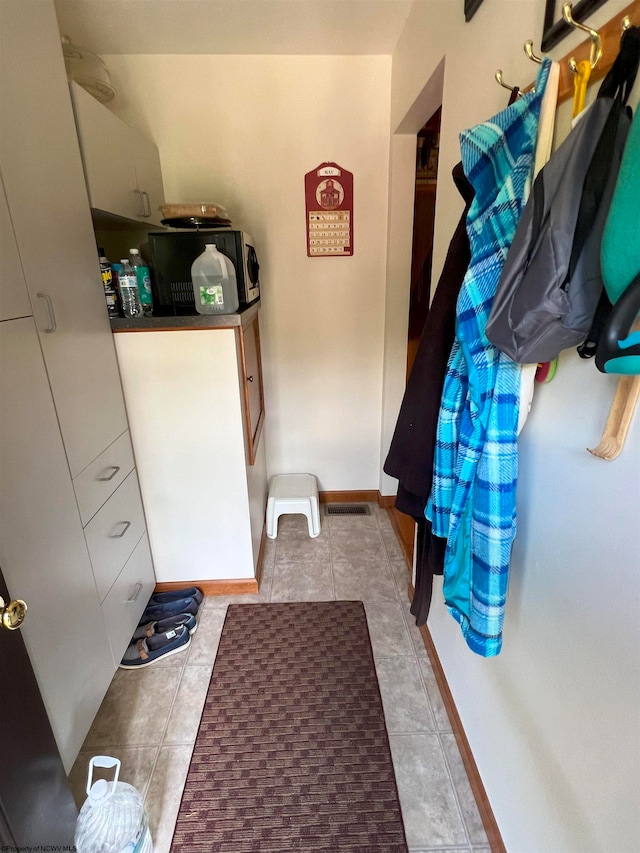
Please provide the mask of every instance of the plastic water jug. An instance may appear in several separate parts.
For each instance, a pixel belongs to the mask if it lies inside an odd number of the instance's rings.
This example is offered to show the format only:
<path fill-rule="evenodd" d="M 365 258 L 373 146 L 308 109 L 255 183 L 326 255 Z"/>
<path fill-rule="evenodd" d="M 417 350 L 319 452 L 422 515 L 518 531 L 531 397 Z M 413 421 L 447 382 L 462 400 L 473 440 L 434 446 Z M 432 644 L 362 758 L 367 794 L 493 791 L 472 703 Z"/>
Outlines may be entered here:
<path fill-rule="evenodd" d="M 107 756 L 95 756 L 90 760 L 87 790 L 88 797 L 81 809 L 77 821 L 74 841 L 78 853 L 153 853 L 153 845 L 141 796 L 133 786 L 123 782 L 118 782 L 121 762 L 117 759 Z M 115 777 L 111 783 L 103 779 L 92 782 L 94 767 L 115 768 Z"/>
<path fill-rule="evenodd" d="M 219 252 L 215 244 L 206 244 L 205 250 L 193 263 L 191 270 L 196 310 L 202 314 L 228 314 L 237 311 L 239 304 L 235 270 L 233 263 L 227 256 Z"/>

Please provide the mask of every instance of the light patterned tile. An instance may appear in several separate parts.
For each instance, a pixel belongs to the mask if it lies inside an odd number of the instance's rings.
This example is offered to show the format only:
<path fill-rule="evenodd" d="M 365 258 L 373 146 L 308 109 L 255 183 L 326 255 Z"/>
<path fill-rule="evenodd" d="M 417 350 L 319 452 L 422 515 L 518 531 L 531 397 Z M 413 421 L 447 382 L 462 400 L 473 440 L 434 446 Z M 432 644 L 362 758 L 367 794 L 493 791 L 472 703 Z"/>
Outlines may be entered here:
<path fill-rule="evenodd" d="M 288 514 L 279 515 L 277 529 L 278 537 L 282 534 L 290 533 L 309 536 L 308 525 L 308 521 L 306 515 L 300 513 Z M 322 521 L 322 513 L 321 515 L 321 523 Z"/>
<path fill-rule="evenodd" d="M 181 667 L 161 667 L 152 666 L 139 670 L 118 670 L 115 675 L 82 748 L 89 749 L 130 745 L 152 745 L 160 743 L 166 725 L 182 671 Z"/>
<path fill-rule="evenodd" d="M 387 728 L 390 734 L 403 733 L 431 732 L 435 731 L 435 724 L 426 692 L 419 672 L 418 664 L 413 656 L 376 659 L 376 668 L 384 709 Z"/>
<path fill-rule="evenodd" d="M 409 735 L 391 735 L 390 740 L 408 846 L 412 848 L 464 845 L 469 844 L 449 776 L 438 734 L 414 734 Z"/>
<path fill-rule="evenodd" d="M 331 560 L 365 560 L 378 561 L 386 556 L 380 534 L 376 527 L 369 530 L 330 530 L 331 548 Z"/>
<path fill-rule="evenodd" d="M 189 665 L 184 668 L 169 720 L 163 744 L 191 743 L 195 741 L 199 726 L 202 712 L 211 678 L 211 672 L 208 666 L 199 666 Z"/>
<path fill-rule="evenodd" d="M 340 600 L 385 601 L 396 601 L 397 597 L 395 585 L 386 561 L 383 557 L 375 561 L 352 558 L 348 559 L 333 558 L 332 562 L 336 599 Z"/>
<path fill-rule="evenodd" d="M 176 821 L 193 749 L 192 745 L 162 747 L 159 752 L 157 763 L 150 781 L 145 801 L 145 809 L 153 842 L 153 853 L 169 853 Z"/>
<path fill-rule="evenodd" d="M 423 638 L 420 630 L 416 625 L 415 617 L 410 613 L 411 602 L 407 596 L 401 597 L 402 611 L 416 655 L 420 658 L 427 658 L 427 653 Z"/>
<path fill-rule="evenodd" d="M 488 840 L 469 781 L 455 738 L 454 734 L 443 734 L 441 737 L 447 761 L 458 797 L 458 799 L 469 838 L 473 845 L 486 845 Z"/>
<path fill-rule="evenodd" d="M 220 637 L 226 614 L 226 606 L 224 607 L 207 607 L 202 610 L 199 619 L 198 631 L 193 635 L 186 664 L 203 664 L 212 667 L 216 655 Z"/>
<path fill-rule="evenodd" d="M 208 596 L 206 600 L 206 609 L 226 609 L 229 604 L 250 604 L 265 603 L 268 599 L 267 595 L 263 590 L 259 593 L 253 594 L 249 593 L 245 594 L 217 595 Z"/>
<path fill-rule="evenodd" d="M 328 560 L 318 560 L 310 562 L 288 562 L 280 564 L 274 578 L 271 590 L 271 602 L 312 601 L 326 601 L 335 599 L 331 567 Z"/>
<path fill-rule="evenodd" d="M 457 847 L 453 848 L 449 847 L 444 848 L 440 847 L 419 848 L 411 847 L 408 853 L 473 853 L 470 847 Z M 491 851 L 487 848 L 485 853 L 491 853 Z"/>
<path fill-rule="evenodd" d="M 389 561 L 390 570 L 394 579 L 400 598 L 404 601 L 409 601 L 408 590 L 411 579 L 411 572 L 403 555 L 401 558 L 391 559 Z"/>
<path fill-rule="evenodd" d="M 396 602 L 373 601 L 364 603 L 374 656 L 376 659 L 406 655 L 410 655 L 412 651 L 411 641 L 404 622 L 400 605 Z"/>
<path fill-rule="evenodd" d="M 386 528 L 382 528 L 382 537 L 387 554 L 390 560 L 404 560 L 404 553 L 402 549 L 395 533 L 392 529 L 390 533 Z"/>
<path fill-rule="evenodd" d="M 108 755 L 121 761 L 119 780 L 131 784 L 144 797 L 159 750 L 158 746 L 149 747 L 109 747 Z M 87 795 L 86 791 L 88 779 L 89 760 L 96 755 L 96 750 L 83 750 L 79 754 L 69 774 L 69 783 L 79 809 L 86 799 Z M 105 770 L 94 768 L 93 781 L 104 778 L 110 781 L 114 778 L 113 770 Z"/>
<path fill-rule="evenodd" d="M 451 732 L 451 725 L 433 669 L 428 657 L 420 658 L 419 663 L 422 676 L 430 701 L 431 707 L 433 712 L 437 730 L 441 732 Z"/>
<path fill-rule="evenodd" d="M 265 597 L 268 602 L 268 598 L 274 574 L 275 562 L 275 542 L 273 542 L 273 559 L 269 560 L 270 561 L 263 560 L 262 569 L 260 577 L 258 594 Z"/>
<path fill-rule="evenodd" d="M 330 556 L 329 533 L 321 533 L 317 538 L 312 538 L 305 534 L 292 533 L 288 535 L 286 532 L 278 536 L 276 547 L 276 560 L 279 571 L 283 563 L 290 562 L 298 562 L 296 563 L 324 560 L 328 561 Z"/>
<path fill-rule="evenodd" d="M 266 538 L 263 553 L 263 578 L 265 568 L 268 567 L 272 570 L 276 556 L 276 540 Z"/>
<path fill-rule="evenodd" d="M 378 519 L 380 526 L 387 525 L 391 526 L 388 509 L 381 506 L 377 502 L 371 506 L 373 506 L 373 511 Z"/>
<path fill-rule="evenodd" d="M 370 515 L 330 515 L 326 514 L 326 504 L 325 509 L 321 514 L 322 520 L 328 525 L 330 530 L 345 530 L 350 532 L 361 531 L 368 531 L 379 528 L 378 518 L 374 512 L 370 509 Z"/>

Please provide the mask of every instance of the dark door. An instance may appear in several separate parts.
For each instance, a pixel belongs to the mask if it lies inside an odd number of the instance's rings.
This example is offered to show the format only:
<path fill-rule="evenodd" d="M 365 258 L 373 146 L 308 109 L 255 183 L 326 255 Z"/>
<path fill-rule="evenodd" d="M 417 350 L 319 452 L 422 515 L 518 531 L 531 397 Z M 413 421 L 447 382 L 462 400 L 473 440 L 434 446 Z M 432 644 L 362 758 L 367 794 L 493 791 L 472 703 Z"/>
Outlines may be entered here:
<path fill-rule="evenodd" d="M 0 849 L 31 848 L 72 850 L 77 811 L 36 680 L 20 631 L 0 628 Z M 0 569 L 0 595 L 7 605 L 11 598 Z"/>

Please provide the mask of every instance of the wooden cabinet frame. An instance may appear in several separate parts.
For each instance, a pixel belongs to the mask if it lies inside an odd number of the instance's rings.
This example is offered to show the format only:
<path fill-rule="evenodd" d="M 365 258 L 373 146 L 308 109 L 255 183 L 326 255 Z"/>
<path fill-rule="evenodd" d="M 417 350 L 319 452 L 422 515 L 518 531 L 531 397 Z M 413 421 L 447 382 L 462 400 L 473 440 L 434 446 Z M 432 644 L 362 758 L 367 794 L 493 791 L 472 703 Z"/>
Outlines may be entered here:
<path fill-rule="evenodd" d="M 236 329 L 239 366 L 242 388 L 246 444 L 248 461 L 248 465 L 254 465 L 259 441 L 264 423 L 265 409 L 258 313 L 252 312 L 246 322 Z"/>

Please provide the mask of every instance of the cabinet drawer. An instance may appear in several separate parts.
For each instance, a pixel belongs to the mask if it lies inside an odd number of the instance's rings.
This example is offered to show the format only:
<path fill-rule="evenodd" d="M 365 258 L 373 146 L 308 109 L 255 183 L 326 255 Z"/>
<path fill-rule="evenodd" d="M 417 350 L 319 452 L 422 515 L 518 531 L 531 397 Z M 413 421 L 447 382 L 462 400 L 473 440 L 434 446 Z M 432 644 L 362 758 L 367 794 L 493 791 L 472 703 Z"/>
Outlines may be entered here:
<path fill-rule="evenodd" d="M 106 502 L 134 468 L 134 458 L 128 430 L 115 441 L 92 463 L 77 476 L 73 482 L 83 526 L 86 526 L 96 513 Z"/>
<path fill-rule="evenodd" d="M 118 666 L 155 586 L 155 578 L 147 535 L 144 534 L 113 585 L 102 606 L 107 632 L 115 665 Z"/>
<path fill-rule="evenodd" d="M 103 601 L 128 558 L 145 530 L 145 521 L 136 472 L 133 471 L 86 527 L 85 534 L 100 600 Z"/>

